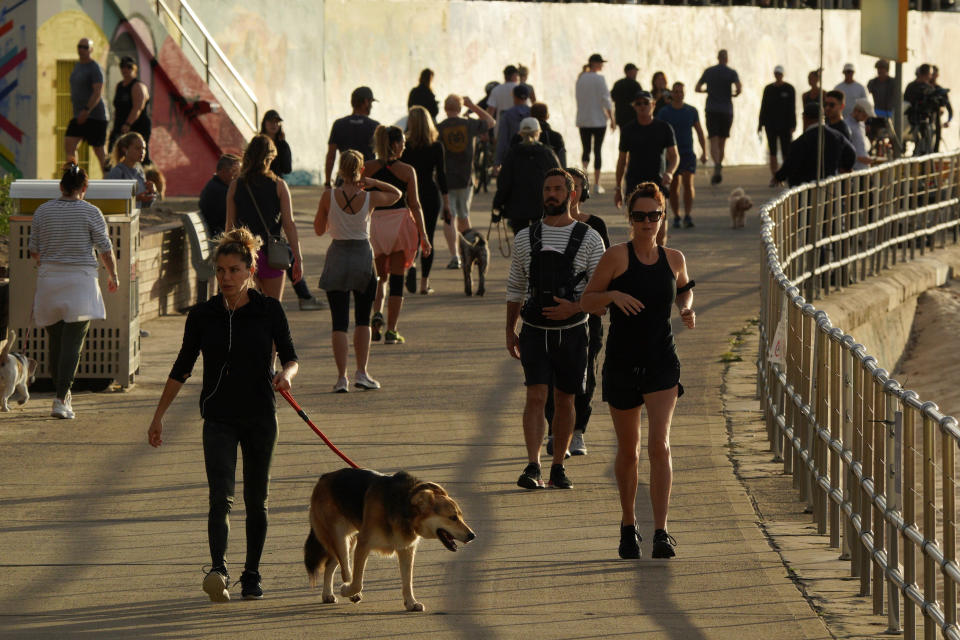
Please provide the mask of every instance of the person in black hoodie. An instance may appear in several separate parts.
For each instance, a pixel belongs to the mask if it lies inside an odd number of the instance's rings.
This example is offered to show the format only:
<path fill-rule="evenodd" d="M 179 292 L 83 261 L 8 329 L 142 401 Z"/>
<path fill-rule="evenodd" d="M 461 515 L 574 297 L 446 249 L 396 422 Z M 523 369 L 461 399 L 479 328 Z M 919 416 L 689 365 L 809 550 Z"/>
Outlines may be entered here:
<path fill-rule="evenodd" d="M 561 167 L 566 164 L 566 157 L 565 142 L 562 135 L 550 127 L 548 123 L 549 113 L 547 105 L 544 103 L 536 102 L 530 108 L 530 116 L 537 119 L 540 125 L 541 130 L 539 141 L 552 150 L 557 157 Z M 515 145 L 520 143 L 522 139 L 519 133 L 516 133 L 511 140 L 511 146 Z"/>
<path fill-rule="evenodd" d="M 510 147 L 505 156 L 497 181 L 497 189 L 493 202 L 494 216 L 497 221 L 501 217 L 506 218 L 514 234 L 527 227 L 534 221 L 542 217 L 543 203 L 542 189 L 544 177 L 549 169 L 562 167 L 554 152 L 539 141 L 541 130 L 539 121 L 532 116 L 521 120 L 519 132 L 521 142 Z"/>
<path fill-rule="evenodd" d="M 410 91 L 408 99 L 408 109 L 414 106 L 422 106 L 428 111 L 435 125 L 436 119 L 439 112 L 438 102 L 431 88 L 431 84 L 435 73 L 431 69 L 427 68 L 422 70 L 419 79 L 418 85 Z"/>

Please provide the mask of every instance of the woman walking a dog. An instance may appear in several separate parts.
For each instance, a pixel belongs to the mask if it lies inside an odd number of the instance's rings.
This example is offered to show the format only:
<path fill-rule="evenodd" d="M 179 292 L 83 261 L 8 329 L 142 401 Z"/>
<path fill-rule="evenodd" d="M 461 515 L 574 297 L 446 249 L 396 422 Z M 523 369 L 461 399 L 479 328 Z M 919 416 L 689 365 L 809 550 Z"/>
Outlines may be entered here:
<path fill-rule="evenodd" d="M 83 200 L 88 182 L 85 170 L 70 162 L 65 168 L 60 184 L 62 196 L 39 206 L 33 216 L 28 247 L 30 254 L 39 264 L 32 314 L 36 325 L 45 328 L 49 346 L 48 367 L 54 382 L 56 394 L 50 415 L 57 418 L 72 420 L 75 416 L 72 406 L 71 390 L 86 335 L 92 319 L 105 319 L 106 312 L 98 280 L 97 264 L 94 249 L 108 272 L 108 291 L 115 292 L 118 287 L 116 266 L 104 216 L 98 208 Z"/>
<path fill-rule="evenodd" d="M 240 579 L 243 599 L 262 598 L 259 565 L 267 530 L 267 501 L 271 462 L 278 435 L 274 390 L 289 390 L 299 367 L 286 316 L 279 301 L 250 287 L 256 270 L 260 240 L 243 227 L 223 233 L 213 254 L 220 294 L 194 307 L 187 317 L 181 349 L 170 373 L 148 431 L 148 442 L 154 447 L 162 446 L 163 416 L 190 375 L 198 356 L 203 353 L 203 379 L 200 408 L 203 425 L 203 450 L 209 490 L 208 539 L 212 567 L 203 580 L 203 589 L 215 603 L 230 600 L 226 554 L 229 529 L 229 515 L 234 499 L 236 462 L 238 444 L 243 455 L 243 481 L 246 516 L 246 562 Z M 283 369 L 275 373 L 272 368 L 274 347 Z"/>
<path fill-rule="evenodd" d="M 339 377 L 332 391 L 342 393 L 349 392 L 349 380 L 347 374 L 349 311 L 349 294 L 353 291 L 355 326 L 353 340 L 357 368 L 354 379 L 355 387 L 366 390 L 380 389 L 380 383 L 368 376 L 367 367 L 371 340 L 370 323 L 377 282 L 373 263 L 374 255 L 369 241 L 371 215 L 375 207 L 390 206 L 402 196 L 400 190 L 394 186 L 378 180 L 363 177 L 364 163 L 362 154 L 353 149 L 341 153 L 338 174 L 343 184 L 333 190 L 325 190 L 320 201 L 314 223 L 315 232 L 321 236 L 328 231 L 333 239 L 326 257 L 320 285 L 326 292 L 332 318 L 332 344 Z M 364 187 L 377 189 L 371 192 L 364 191 Z"/>
<path fill-rule="evenodd" d="M 638 478 L 642 407 L 646 404 L 648 417 L 648 455 L 651 467 L 650 490 L 654 521 L 653 558 L 669 558 L 675 556 L 676 541 L 667 532 L 667 518 L 672 482 L 672 465 L 669 436 L 673 412 L 684 387 L 679 383 L 680 368 L 671 327 L 671 305 L 676 303 L 685 327 L 695 328 L 695 314 L 692 308 L 694 281 L 689 278 L 683 253 L 666 247 L 665 200 L 657 184 L 646 182 L 638 185 L 629 197 L 628 206 L 631 240 L 613 247 L 604 254 L 581 299 L 583 310 L 594 314 L 610 307 L 610 325 L 603 371 L 603 398 L 609 405 L 618 442 L 615 469 L 622 511 L 619 551 L 621 559 L 639 558 L 641 537 L 636 524 L 635 511 Z"/>
<path fill-rule="evenodd" d="M 379 125 L 374 132 L 373 144 L 376 159 L 365 165 L 363 174 L 396 187 L 404 195 L 393 204 L 377 210 L 372 216 L 370 238 L 374 252 L 378 283 L 374 305 L 374 314 L 371 322 L 372 340 L 379 341 L 384 321 L 382 310 L 386 287 L 389 281 L 386 326 L 384 344 L 402 344 L 406 340 L 396 331 L 403 300 L 404 274 L 413 264 L 419 244 L 423 257 L 430 256 L 432 249 L 428 236 L 418 195 L 417 178 L 413 166 L 399 160 L 405 148 L 404 134 L 399 127 Z"/>

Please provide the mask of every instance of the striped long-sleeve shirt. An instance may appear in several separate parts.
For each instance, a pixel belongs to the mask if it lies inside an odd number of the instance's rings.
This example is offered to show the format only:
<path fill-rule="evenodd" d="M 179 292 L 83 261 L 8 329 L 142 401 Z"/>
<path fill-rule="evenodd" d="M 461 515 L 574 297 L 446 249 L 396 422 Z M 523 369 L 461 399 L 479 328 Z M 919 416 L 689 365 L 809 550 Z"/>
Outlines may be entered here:
<path fill-rule="evenodd" d="M 529 233 L 532 227 L 528 227 L 517 234 L 514 240 L 511 265 L 506 288 L 506 302 L 523 302 L 528 294 L 531 246 Z M 589 228 L 573 261 L 574 273 L 586 271 L 586 276 L 574 287 L 577 300 L 584 290 L 605 250 L 602 238 L 594 229 Z M 564 253 L 575 224 L 558 227 L 543 224 L 541 239 L 544 250 L 553 250 Z"/>
<path fill-rule="evenodd" d="M 51 262 L 72 265 L 97 267 L 97 261 L 93 251 L 94 247 L 100 254 L 112 251 L 112 244 L 107 232 L 106 220 L 99 208 L 83 200 L 71 200 L 55 199 L 40 205 L 34 213 L 28 245 L 28 250 L 39 254 L 41 262 Z"/>

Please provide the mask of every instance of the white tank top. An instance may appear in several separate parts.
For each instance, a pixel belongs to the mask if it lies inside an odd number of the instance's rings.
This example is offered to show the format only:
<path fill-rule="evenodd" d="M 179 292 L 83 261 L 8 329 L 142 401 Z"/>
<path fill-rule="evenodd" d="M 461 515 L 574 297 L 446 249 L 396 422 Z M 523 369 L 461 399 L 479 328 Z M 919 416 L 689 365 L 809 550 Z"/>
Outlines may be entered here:
<path fill-rule="evenodd" d="M 336 190 L 332 194 L 328 219 L 330 236 L 335 240 L 364 240 L 369 239 L 370 231 L 370 210 L 369 206 L 370 196 L 369 192 L 363 192 L 361 197 L 354 197 L 352 204 L 362 200 L 362 206 L 353 213 L 346 212 L 338 205 L 336 197 Z"/>

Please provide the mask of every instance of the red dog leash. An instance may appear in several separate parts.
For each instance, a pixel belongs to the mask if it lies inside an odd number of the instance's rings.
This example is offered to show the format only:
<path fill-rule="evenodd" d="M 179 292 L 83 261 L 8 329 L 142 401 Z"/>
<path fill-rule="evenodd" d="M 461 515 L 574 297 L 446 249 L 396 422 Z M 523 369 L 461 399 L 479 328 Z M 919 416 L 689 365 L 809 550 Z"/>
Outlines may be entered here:
<path fill-rule="evenodd" d="M 323 441 L 328 447 L 349 465 L 354 468 L 361 468 L 339 450 L 323 433 L 310 419 L 288 391 L 284 390 L 277 391 L 292 407 L 297 413 L 313 430 Z"/>

